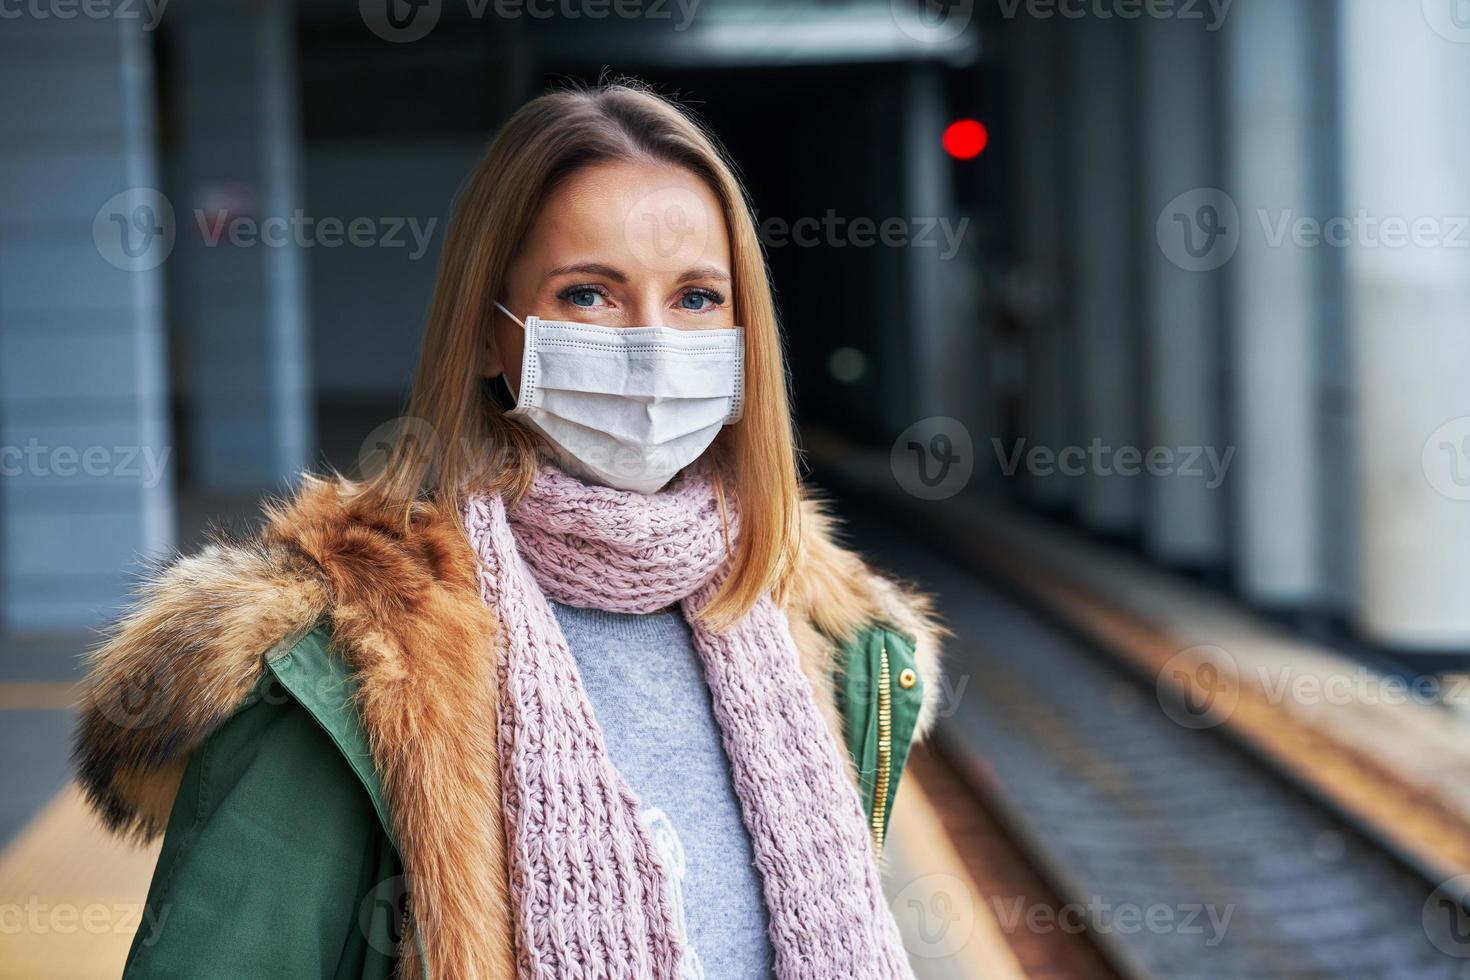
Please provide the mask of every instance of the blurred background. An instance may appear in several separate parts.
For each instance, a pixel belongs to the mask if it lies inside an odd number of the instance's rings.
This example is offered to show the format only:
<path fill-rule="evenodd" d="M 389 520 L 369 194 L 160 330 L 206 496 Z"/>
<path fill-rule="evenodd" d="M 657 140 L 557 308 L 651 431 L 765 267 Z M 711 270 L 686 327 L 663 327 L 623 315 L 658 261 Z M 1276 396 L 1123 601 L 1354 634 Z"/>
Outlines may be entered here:
<path fill-rule="evenodd" d="M 65 756 L 80 655 L 118 610 L 146 560 L 197 546 L 210 522 L 248 526 L 261 493 L 284 493 L 303 469 L 372 467 L 404 403 L 454 193 L 508 113 L 549 86 L 631 74 L 696 110 L 723 141 L 747 182 L 774 278 L 811 482 L 839 501 L 854 545 L 935 594 L 952 630 L 940 731 L 914 764 L 891 843 L 893 900 L 920 976 L 1141 977 L 1470 977 L 1470 710 L 1470 126 L 1470 2 L 1460 0 L 244 0 L 0 0 L 0 761 L 0 977 L 115 976 L 134 929 L 152 858 L 103 843 L 67 788 Z"/>

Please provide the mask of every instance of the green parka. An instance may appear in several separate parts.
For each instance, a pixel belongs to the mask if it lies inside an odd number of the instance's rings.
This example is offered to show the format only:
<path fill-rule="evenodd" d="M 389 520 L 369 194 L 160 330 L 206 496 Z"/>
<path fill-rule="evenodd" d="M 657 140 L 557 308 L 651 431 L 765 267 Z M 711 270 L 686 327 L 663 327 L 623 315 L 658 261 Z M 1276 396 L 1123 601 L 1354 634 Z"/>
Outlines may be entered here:
<path fill-rule="evenodd" d="M 394 975 L 512 980 L 514 968 L 498 778 L 494 757 L 494 613 L 479 599 L 472 556 L 453 516 L 433 504 L 419 505 L 405 529 L 358 505 L 339 483 L 312 482 L 289 505 L 275 509 L 257 539 L 213 545 L 162 570 L 147 586 L 143 599 L 94 657 L 74 749 L 79 780 L 109 827 L 144 840 L 164 834 L 144 921 L 128 956 L 126 978 L 386 978 Z M 845 747 L 879 847 L 909 746 L 930 725 L 939 690 L 936 633 L 923 600 L 902 591 L 832 542 L 827 516 L 809 504 L 804 515 L 803 561 L 787 603 L 793 634 L 819 709 Z"/>

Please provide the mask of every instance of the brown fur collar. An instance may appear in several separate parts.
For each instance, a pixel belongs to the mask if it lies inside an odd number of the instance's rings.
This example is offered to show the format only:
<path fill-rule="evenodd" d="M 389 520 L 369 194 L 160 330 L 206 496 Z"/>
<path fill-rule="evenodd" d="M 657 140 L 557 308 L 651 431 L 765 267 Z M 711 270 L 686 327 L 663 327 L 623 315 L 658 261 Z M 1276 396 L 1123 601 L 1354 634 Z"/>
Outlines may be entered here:
<path fill-rule="evenodd" d="M 433 977 L 507 978 L 514 975 L 500 807 L 481 803 L 501 798 L 496 745 L 495 617 L 478 596 L 474 558 L 456 515 L 433 503 L 420 503 L 409 513 L 385 515 L 353 502 L 345 483 L 308 480 L 293 501 L 268 508 L 266 529 L 252 541 L 216 543 L 162 569 L 142 588 L 140 602 L 93 655 L 73 751 L 80 782 L 108 827 L 145 840 L 163 831 L 189 754 L 234 712 L 263 674 L 265 654 L 330 618 L 336 645 L 359 677 L 359 709 L 387 797 L 402 858 L 415 883 L 415 924 L 423 936 Z M 931 725 L 940 693 L 937 637 L 928 602 L 875 575 L 857 556 L 834 543 L 832 521 L 817 503 L 804 504 L 802 557 L 786 602 L 793 635 L 823 715 L 841 742 L 840 723 L 830 671 L 835 644 L 871 622 L 885 622 L 917 638 L 919 663 L 928 693 L 919 732 Z"/>

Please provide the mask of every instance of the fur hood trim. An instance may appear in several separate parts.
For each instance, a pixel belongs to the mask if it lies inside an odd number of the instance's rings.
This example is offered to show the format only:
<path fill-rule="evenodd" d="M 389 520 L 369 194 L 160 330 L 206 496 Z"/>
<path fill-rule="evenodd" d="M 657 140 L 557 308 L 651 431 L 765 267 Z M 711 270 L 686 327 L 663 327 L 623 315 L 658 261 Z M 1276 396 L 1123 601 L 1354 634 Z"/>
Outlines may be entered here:
<path fill-rule="evenodd" d="M 431 501 L 391 515 L 363 506 L 345 481 L 307 479 L 294 499 L 266 507 L 266 528 L 252 539 L 218 542 L 157 570 L 140 589 L 138 602 L 92 657 L 72 752 L 80 783 L 104 822 L 116 832 L 146 841 L 162 832 L 190 754 L 229 718 L 263 676 L 270 652 L 283 652 L 325 618 L 332 625 L 334 644 L 359 679 L 359 710 L 393 819 L 395 838 L 415 888 L 415 923 L 430 954 L 430 976 L 495 977 L 513 975 L 509 933 L 485 926 L 510 918 L 500 807 L 482 802 L 501 799 L 496 741 L 495 617 L 478 596 L 475 559 L 456 515 Z M 927 693 L 918 733 L 931 727 L 940 694 L 938 637 L 929 602 L 874 574 L 856 555 L 835 543 L 833 521 L 816 501 L 804 502 L 800 559 L 785 602 L 794 638 L 824 717 L 842 741 L 831 671 L 836 646 L 870 623 L 882 622 L 914 638 Z"/>

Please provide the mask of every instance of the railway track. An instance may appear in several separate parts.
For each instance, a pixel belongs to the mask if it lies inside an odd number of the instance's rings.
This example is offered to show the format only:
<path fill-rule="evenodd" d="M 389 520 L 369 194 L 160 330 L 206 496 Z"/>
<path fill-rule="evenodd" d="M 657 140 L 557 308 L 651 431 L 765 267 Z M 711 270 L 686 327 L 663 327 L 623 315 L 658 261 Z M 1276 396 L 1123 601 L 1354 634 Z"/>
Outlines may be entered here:
<path fill-rule="evenodd" d="M 952 766 L 978 791 L 1067 909 L 1063 917 L 1013 893 L 988 896 L 1002 929 L 1024 945 L 1060 936 L 1085 935 L 1115 972 L 1125 977 L 1263 980 L 1267 978 L 1455 978 L 1467 963 L 1434 944 L 1424 926 L 1425 911 L 1434 912 L 1434 884 L 1216 731 L 1187 729 L 1172 721 L 1142 684 L 992 592 L 966 594 L 966 619 L 985 624 L 983 636 L 967 638 L 965 650 L 979 652 L 969 682 L 942 730 L 941 745 Z"/>
<path fill-rule="evenodd" d="M 915 526 L 893 527 L 894 509 L 845 500 L 859 537 L 886 565 L 937 590 L 957 639 L 951 643 L 942 722 L 933 747 L 915 764 L 918 778 L 937 806 L 989 908 L 1030 976 L 1254 980 L 1470 978 L 1470 924 L 1461 895 L 1442 889 L 1442 855 L 1454 860 L 1457 838 L 1415 839 L 1406 847 L 1402 830 L 1381 825 L 1397 812 L 1393 806 L 1342 806 L 1341 793 L 1371 799 L 1393 788 L 1387 778 L 1320 745 L 1292 745 L 1298 763 L 1316 752 L 1334 772 L 1303 774 L 1259 740 L 1304 735 L 1258 731 L 1264 718 L 1245 712 L 1231 724 L 1192 725 L 1149 669 L 1150 657 L 1119 655 L 1118 644 L 1147 643 L 1148 629 L 1119 615 L 1100 632 L 1095 608 L 1059 612 L 1055 595 L 1038 598 L 1036 574 L 1029 583 L 1006 582 L 994 562 L 978 572 L 912 546 Z M 1438 825 L 1459 832 L 1448 813 L 1420 813 L 1414 836 Z"/>
<path fill-rule="evenodd" d="M 909 772 L 922 786 L 945 833 L 963 863 L 981 913 L 991 917 L 1025 980 L 1120 980 L 1121 976 L 1087 934 L 1073 930 L 1053 932 L 1007 926 L 1010 914 L 1017 906 L 1032 915 L 1054 921 L 1064 916 L 1067 902 L 1038 870 L 1027 851 L 993 810 L 989 775 L 981 767 L 967 768 L 966 761 L 940 736 L 918 746 L 908 762 Z"/>

